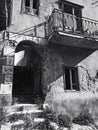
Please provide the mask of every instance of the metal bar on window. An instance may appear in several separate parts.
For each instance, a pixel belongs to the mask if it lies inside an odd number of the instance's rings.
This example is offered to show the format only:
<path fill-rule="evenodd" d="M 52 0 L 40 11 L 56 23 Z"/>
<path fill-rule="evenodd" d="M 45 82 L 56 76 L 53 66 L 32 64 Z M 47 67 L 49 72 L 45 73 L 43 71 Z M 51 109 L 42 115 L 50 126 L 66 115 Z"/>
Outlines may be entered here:
<path fill-rule="evenodd" d="M 64 85 L 64 89 L 66 89 L 66 78 L 65 71 L 65 67 L 63 67 L 63 79 Z"/>
<path fill-rule="evenodd" d="M 70 83 L 71 91 L 73 89 L 72 84 L 72 74 L 71 69 L 69 69 L 70 77 Z"/>

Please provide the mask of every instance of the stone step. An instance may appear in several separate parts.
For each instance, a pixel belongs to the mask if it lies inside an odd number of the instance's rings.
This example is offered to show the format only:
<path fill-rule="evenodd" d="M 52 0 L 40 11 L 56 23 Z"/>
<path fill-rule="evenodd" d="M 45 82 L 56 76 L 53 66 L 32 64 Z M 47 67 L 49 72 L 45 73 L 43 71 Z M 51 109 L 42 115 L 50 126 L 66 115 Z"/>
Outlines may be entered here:
<path fill-rule="evenodd" d="M 22 103 L 27 104 L 36 104 L 43 103 L 43 101 L 42 101 L 40 97 L 40 99 L 29 94 L 28 96 L 27 94 L 22 96 L 19 95 L 15 97 L 13 97 L 12 103 L 15 104 L 15 103 L 20 104 Z"/>
<path fill-rule="evenodd" d="M 12 112 L 11 112 L 7 115 L 11 115 L 15 114 L 19 115 L 26 114 L 37 114 L 38 112 L 38 114 L 43 112 L 43 110 L 28 110 L 30 111 L 23 110 L 25 111 Z"/>
<path fill-rule="evenodd" d="M 30 117 L 31 122 L 35 123 L 33 125 L 37 126 L 35 125 L 41 122 L 44 122 L 45 118 L 44 120 L 43 115 L 42 105 L 34 104 L 14 104 L 16 105 L 8 106 L 4 107 L 3 110 L 9 113 L 7 115 L 8 122 L 9 123 L 7 123 L 1 127 L 3 129 L 0 129 L 1 130 L 14 130 L 14 128 L 18 130 L 21 130 L 21 127 L 24 126 L 25 120 L 27 117 L 27 121 Z M 10 129 L 5 128 L 7 127 Z M 17 129 L 18 128 L 20 129 Z"/>
<path fill-rule="evenodd" d="M 23 120 L 19 120 L 17 121 L 9 124 L 12 125 L 10 126 L 15 125 L 24 124 L 24 121 Z M 38 123 L 43 122 L 46 120 L 43 118 L 34 118 L 34 123 Z"/>
<path fill-rule="evenodd" d="M 9 123 L 10 126 L 14 126 L 17 125 L 15 126 L 20 125 L 24 124 L 24 121 L 23 120 L 18 120 L 18 121 L 11 123 Z"/>
<path fill-rule="evenodd" d="M 34 122 L 40 123 L 38 122 L 44 122 L 46 120 L 43 118 L 34 118 Z"/>
<path fill-rule="evenodd" d="M 3 125 L 1 125 L 1 129 L 0 130 L 11 130 L 15 129 L 20 130 L 22 126 L 24 125 L 24 121 L 22 120 L 18 120 L 18 121 L 11 123 L 10 122 Z M 45 119 L 43 118 L 34 118 L 34 122 L 32 123 L 37 123 L 44 122 Z M 19 128 L 20 126 L 20 129 Z M 33 128 L 33 130 L 34 130 L 34 129 Z"/>
<path fill-rule="evenodd" d="M 9 113 L 14 112 L 28 111 L 39 110 L 40 108 L 41 107 L 36 104 L 15 104 L 17 105 L 8 106 L 4 107 L 3 110 Z"/>
<path fill-rule="evenodd" d="M 10 122 L 14 122 L 19 120 L 23 120 L 23 119 L 28 117 L 34 120 L 34 122 L 37 122 L 38 119 L 41 120 L 42 120 L 43 116 L 41 115 L 43 115 L 43 111 L 41 110 L 31 110 L 27 111 L 23 111 L 15 112 L 10 112 L 7 116 L 7 117 L 9 121 Z M 41 118 L 42 119 L 40 119 L 40 118 Z"/>

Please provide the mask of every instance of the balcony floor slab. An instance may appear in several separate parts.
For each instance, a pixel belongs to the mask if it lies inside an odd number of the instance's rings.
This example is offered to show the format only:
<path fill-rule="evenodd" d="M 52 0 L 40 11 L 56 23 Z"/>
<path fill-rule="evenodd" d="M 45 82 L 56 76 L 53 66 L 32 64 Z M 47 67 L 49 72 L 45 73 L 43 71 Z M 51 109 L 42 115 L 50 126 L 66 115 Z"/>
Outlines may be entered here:
<path fill-rule="evenodd" d="M 84 48 L 90 49 L 94 49 L 94 50 L 98 49 L 98 41 L 93 38 L 89 37 L 85 37 L 81 35 L 79 35 L 68 33 L 55 30 L 54 30 L 50 36 L 48 40 L 49 40 L 49 42 L 56 44 L 70 46 Z"/>

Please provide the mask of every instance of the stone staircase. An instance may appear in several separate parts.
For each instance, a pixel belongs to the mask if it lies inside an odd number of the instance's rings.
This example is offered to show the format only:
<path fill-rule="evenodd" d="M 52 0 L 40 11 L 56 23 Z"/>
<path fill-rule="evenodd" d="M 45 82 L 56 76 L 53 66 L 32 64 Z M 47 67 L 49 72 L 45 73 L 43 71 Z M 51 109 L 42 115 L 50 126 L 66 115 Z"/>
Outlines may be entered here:
<path fill-rule="evenodd" d="M 42 105 L 34 104 L 17 104 L 15 105 L 4 107 L 4 112 L 7 112 L 7 119 L 6 123 L 5 123 L 1 125 L 1 129 L 0 130 L 31 130 L 36 128 L 34 127 L 38 125 L 38 123 L 44 122 L 45 119 L 44 119 L 42 115 L 43 115 Z"/>

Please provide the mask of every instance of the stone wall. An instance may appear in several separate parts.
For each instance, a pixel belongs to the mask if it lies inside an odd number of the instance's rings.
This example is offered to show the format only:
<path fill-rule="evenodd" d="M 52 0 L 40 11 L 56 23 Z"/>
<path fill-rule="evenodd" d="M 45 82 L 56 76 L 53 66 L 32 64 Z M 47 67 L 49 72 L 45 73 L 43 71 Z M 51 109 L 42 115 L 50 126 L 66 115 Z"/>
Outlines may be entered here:
<path fill-rule="evenodd" d="M 5 41 L 1 41 L 0 50 L 1 51 L 0 58 L 0 106 L 2 107 L 7 105 L 11 105 L 12 99 L 12 92 L 13 76 L 13 70 L 14 58 L 13 54 L 14 48 L 10 45 L 8 40 L 3 40 Z"/>
<path fill-rule="evenodd" d="M 98 119 L 98 108 L 97 110 L 98 104 L 98 91 L 97 93 L 87 92 L 82 92 L 70 91 L 66 91 L 62 88 L 58 86 L 54 86 L 48 94 L 47 94 L 46 98 L 45 103 L 48 103 L 51 108 L 55 111 L 57 115 L 62 114 L 66 114 L 72 117 L 73 118 L 78 116 L 81 112 L 86 110 L 89 111 L 89 112 L 93 117 Z"/>
<path fill-rule="evenodd" d="M 77 65 L 78 67 L 79 73 L 80 87 L 81 88 L 84 90 L 92 91 L 96 92 L 94 91 L 98 91 L 98 78 L 97 74 L 98 70 L 98 55 L 97 57 L 98 53 L 98 50 L 96 50 L 83 60 Z"/>
<path fill-rule="evenodd" d="M 90 91 L 94 92 L 98 91 L 98 78 L 94 77 L 90 77 L 92 76 L 90 75 L 88 69 L 84 68 L 83 66 L 79 66 L 78 69 L 79 73 L 80 85 L 80 90 L 83 91 Z"/>

